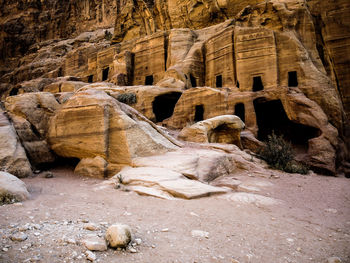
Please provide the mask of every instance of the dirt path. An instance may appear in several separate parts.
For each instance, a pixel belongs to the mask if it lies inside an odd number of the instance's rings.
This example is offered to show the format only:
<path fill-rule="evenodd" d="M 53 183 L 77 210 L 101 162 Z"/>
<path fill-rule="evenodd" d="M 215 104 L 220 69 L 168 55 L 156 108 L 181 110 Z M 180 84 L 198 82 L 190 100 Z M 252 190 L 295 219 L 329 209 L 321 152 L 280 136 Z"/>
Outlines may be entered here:
<path fill-rule="evenodd" d="M 251 177 L 237 178 L 245 182 L 252 182 L 260 186 L 260 194 L 280 200 L 280 204 L 272 205 L 253 204 L 231 200 L 223 196 L 215 196 L 193 200 L 182 200 L 168 201 L 113 189 L 95 190 L 102 182 L 96 179 L 79 178 L 66 168 L 52 170 L 55 178 L 47 179 L 40 176 L 24 180 L 32 193 L 32 199 L 20 205 L 14 204 L 0 207 L 0 262 L 86 262 L 85 253 L 86 249 L 78 241 L 92 233 L 103 235 L 107 225 L 117 222 L 129 224 L 134 232 L 134 237 L 142 238 L 142 243 L 136 247 L 137 253 L 109 249 L 104 252 L 96 252 L 97 262 L 234 262 L 298 262 L 325 262 L 328 257 L 335 256 L 340 257 L 343 262 L 350 262 L 350 179 L 316 176 L 284 175 L 277 179 Z M 20 229 L 28 236 L 23 242 L 11 241 L 9 237 Z M 209 233 L 209 238 L 200 238 L 191 236 L 191 230 L 201 230 Z M 83 226 L 86 221 L 96 223 L 100 229 L 96 231 L 84 230 Z"/>

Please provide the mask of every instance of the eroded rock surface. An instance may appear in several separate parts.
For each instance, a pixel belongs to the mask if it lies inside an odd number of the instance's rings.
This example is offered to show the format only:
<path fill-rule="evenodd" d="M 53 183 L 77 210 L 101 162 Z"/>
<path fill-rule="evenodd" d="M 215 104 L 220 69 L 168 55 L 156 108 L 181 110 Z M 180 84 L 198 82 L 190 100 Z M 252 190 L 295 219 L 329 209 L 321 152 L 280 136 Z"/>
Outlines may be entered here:
<path fill-rule="evenodd" d="M 156 130 L 150 123 L 134 114 L 132 110 L 103 91 L 89 89 L 75 94 L 58 110 L 51 120 L 48 135 L 51 148 L 59 155 L 65 157 L 74 157 L 79 159 L 101 157 L 108 163 L 107 167 L 103 167 L 98 164 L 99 169 L 106 169 L 107 173 L 111 175 L 120 170 L 123 166 L 131 164 L 133 158 L 168 152 L 178 148 L 174 144 Z"/>
<path fill-rule="evenodd" d="M 151 195 L 167 199 L 171 199 L 171 197 L 175 197 L 187 199 L 191 199 L 216 194 L 224 193 L 227 191 L 221 188 L 208 185 L 195 180 L 191 180 L 182 175 L 182 174 L 168 169 L 156 167 L 143 167 L 133 168 L 129 167 L 124 169 L 113 178 L 113 180 L 122 181 L 123 184 L 128 185 L 131 190 L 134 190 L 140 194 Z"/>
<path fill-rule="evenodd" d="M 47 143 L 48 122 L 51 117 L 60 106 L 53 95 L 50 93 L 38 92 L 36 93 L 28 93 L 15 96 L 11 96 L 6 99 L 5 106 L 9 114 L 20 139 L 28 155 L 30 162 L 35 166 L 55 161 L 55 156 Z"/>
<path fill-rule="evenodd" d="M 30 196 L 30 195 L 23 181 L 22 181 L 13 175 L 6 172 L 0 172 L 0 204 L 16 202 L 27 200 Z"/>
<path fill-rule="evenodd" d="M 222 115 L 202 121 L 198 122 L 190 127 L 186 127 L 179 133 L 179 138 L 184 140 L 202 143 L 219 143 L 234 144 L 242 148 L 240 137 L 240 133 L 243 128 L 244 130 L 244 124 L 238 116 L 232 115 Z"/>
<path fill-rule="evenodd" d="M 2 171 L 6 171 L 20 178 L 30 176 L 32 173 L 31 167 L 26 155 L 25 151 L 20 142 L 17 135 L 15 130 L 10 122 L 4 112 L 0 108 L 0 168 Z"/>

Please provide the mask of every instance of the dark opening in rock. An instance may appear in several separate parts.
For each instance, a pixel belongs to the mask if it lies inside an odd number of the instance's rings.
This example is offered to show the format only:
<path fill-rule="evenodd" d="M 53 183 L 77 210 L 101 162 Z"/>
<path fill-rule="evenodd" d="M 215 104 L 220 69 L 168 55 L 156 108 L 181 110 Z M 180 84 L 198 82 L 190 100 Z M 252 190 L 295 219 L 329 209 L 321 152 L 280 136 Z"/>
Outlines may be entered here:
<path fill-rule="evenodd" d="M 253 77 L 253 90 L 254 92 L 259 91 L 264 89 L 264 87 L 262 81 L 261 76 L 255 76 L 257 77 Z"/>
<path fill-rule="evenodd" d="M 146 76 L 145 81 L 145 85 L 153 85 L 153 75 L 148 75 L 150 76 Z"/>
<path fill-rule="evenodd" d="M 262 141 L 267 140 L 267 136 L 273 133 L 273 130 L 276 135 L 283 135 L 284 139 L 291 142 L 295 148 L 302 151 L 306 151 L 308 147 L 308 140 L 312 138 L 320 136 L 320 130 L 316 128 L 309 126 L 293 122 L 289 120 L 282 103 L 280 100 L 276 100 L 268 101 L 264 98 L 259 98 L 254 100 L 254 106 L 256 114 L 258 127 L 258 139 Z"/>
<path fill-rule="evenodd" d="M 109 67 L 105 67 L 107 68 L 103 69 L 102 76 L 102 81 L 104 81 L 108 79 L 109 69 Z"/>
<path fill-rule="evenodd" d="M 43 164 L 36 168 L 43 170 L 49 169 L 53 167 L 65 167 L 70 169 L 74 169 L 78 164 L 80 161 L 80 159 L 78 158 L 69 158 L 58 156 L 56 156 L 56 159 L 54 163 L 48 164 Z"/>
<path fill-rule="evenodd" d="M 190 75 L 190 79 L 192 87 L 197 87 L 197 82 L 195 77 L 191 74 Z"/>
<path fill-rule="evenodd" d="M 202 105 L 196 105 L 195 108 L 195 115 L 194 120 L 195 122 L 202 121 L 204 118 L 204 106 Z"/>
<path fill-rule="evenodd" d="M 156 118 L 156 122 L 160 122 L 172 116 L 174 111 L 175 106 L 182 94 L 181 92 L 172 92 L 164 94 L 163 94 L 156 97 L 155 98 L 152 104 L 153 109 L 153 113 L 154 113 Z"/>
<path fill-rule="evenodd" d="M 236 85 L 239 90 L 240 86 L 240 85 L 238 79 Z"/>
<path fill-rule="evenodd" d="M 9 96 L 14 96 L 18 94 L 19 89 L 17 88 L 13 88 L 10 92 Z"/>
<path fill-rule="evenodd" d="M 288 72 L 288 86 L 291 87 L 296 87 L 298 86 L 298 82 L 297 73 L 296 71 L 290 71 L 292 72 Z"/>
<path fill-rule="evenodd" d="M 93 75 L 89 75 L 88 78 L 88 83 L 92 83 L 93 81 Z"/>
<path fill-rule="evenodd" d="M 217 75 L 216 78 L 216 87 L 218 88 L 222 87 L 223 83 L 222 82 L 222 75 Z"/>
<path fill-rule="evenodd" d="M 239 117 L 244 123 L 245 121 L 245 107 L 243 103 L 239 103 L 235 105 L 235 115 Z"/>

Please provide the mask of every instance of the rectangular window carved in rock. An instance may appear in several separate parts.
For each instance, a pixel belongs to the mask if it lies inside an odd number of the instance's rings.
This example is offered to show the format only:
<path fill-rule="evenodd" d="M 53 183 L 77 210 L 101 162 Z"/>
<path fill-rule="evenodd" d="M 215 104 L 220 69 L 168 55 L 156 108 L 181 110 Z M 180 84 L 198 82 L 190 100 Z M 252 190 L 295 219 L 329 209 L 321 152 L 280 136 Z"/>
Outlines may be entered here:
<path fill-rule="evenodd" d="M 239 117 L 240 117 L 240 118 L 244 123 L 245 121 L 245 107 L 243 103 L 239 103 L 235 105 L 235 115 Z"/>
<path fill-rule="evenodd" d="M 108 79 L 109 69 L 109 67 L 105 67 L 107 68 L 103 69 L 102 76 L 102 81 L 104 81 Z"/>
<path fill-rule="evenodd" d="M 153 85 L 153 75 L 148 75 L 150 76 L 146 76 L 145 81 L 145 85 Z"/>
<path fill-rule="evenodd" d="M 253 77 L 253 90 L 254 92 L 263 90 L 264 88 L 262 81 L 261 76 L 257 76 Z"/>
<path fill-rule="evenodd" d="M 88 83 L 92 83 L 93 81 L 93 75 L 89 75 L 88 78 Z"/>
<path fill-rule="evenodd" d="M 194 120 L 195 122 L 202 121 L 204 118 L 204 106 L 202 105 L 196 105 L 195 108 L 195 116 Z"/>
<path fill-rule="evenodd" d="M 197 82 L 195 77 L 191 74 L 190 75 L 190 79 L 192 87 L 197 87 Z"/>
<path fill-rule="evenodd" d="M 221 88 L 223 84 L 222 81 L 222 75 L 217 75 L 216 78 L 216 86 L 217 88 Z"/>
<path fill-rule="evenodd" d="M 291 87 L 296 87 L 298 86 L 298 82 L 297 73 L 296 71 L 290 71 L 292 72 L 288 72 L 288 86 Z"/>

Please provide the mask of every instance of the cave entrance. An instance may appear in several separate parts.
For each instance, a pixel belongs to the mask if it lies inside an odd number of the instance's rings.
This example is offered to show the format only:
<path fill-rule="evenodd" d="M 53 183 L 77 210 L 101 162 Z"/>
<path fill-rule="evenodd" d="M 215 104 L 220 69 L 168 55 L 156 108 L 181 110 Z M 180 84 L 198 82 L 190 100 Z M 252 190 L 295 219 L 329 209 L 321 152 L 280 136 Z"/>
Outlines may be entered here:
<path fill-rule="evenodd" d="M 153 85 L 153 80 L 154 82 L 153 77 L 153 75 L 149 75 L 145 77 L 145 85 Z"/>
<path fill-rule="evenodd" d="M 94 76 L 93 75 L 89 75 L 88 78 L 88 83 L 92 83 L 93 82 L 93 78 Z"/>
<path fill-rule="evenodd" d="M 217 88 L 221 88 L 223 84 L 222 81 L 223 83 L 222 76 L 223 75 L 217 75 L 216 78 L 216 86 Z"/>
<path fill-rule="evenodd" d="M 190 75 L 190 79 L 192 87 L 197 87 L 197 81 L 195 77 L 191 74 Z"/>
<path fill-rule="evenodd" d="M 73 171 L 80 161 L 80 159 L 78 158 L 70 157 L 72 158 L 66 157 L 56 156 L 55 160 L 54 162 L 46 163 L 41 163 L 35 166 L 35 170 L 36 169 L 44 171 L 49 170 L 53 168 L 57 168 L 57 167 L 61 168 L 63 167 Z"/>
<path fill-rule="evenodd" d="M 106 81 L 108 79 L 109 71 L 109 67 L 105 67 L 107 68 L 103 69 L 102 74 L 102 81 Z"/>
<path fill-rule="evenodd" d="M 257 120 L 258 130 L 258 139 L 262 141 L 267 140 L 268 135 L 271 135 L 273 131 L 277 135 L 283 135 L 284 139 L 292 143 L 294 149 L 295 149 L 299 152 L 306 152 L 308 148 L 308 140 L 316 137 L 320 136 L 320 130 L 316 128 L 309 126 L 293 122 L 294 121 L 289 120 L 282 103 L 280 100 L 274 100 L 268 101 L 264 98 L 258 98 L 253 102 Z"/>
<path fill-rule="evenodd" d="M 172 116 L 174 111 L 175 106 L 182 94 L 181 92 L 171 92 L 169 93 L 163 94 L 156 97 L 155 98 L 152 104 L 153 109 L 153 113 L 154 113 L 156 118 L 156 122 L 161 122 L 166 119 Z"/>
<path fill-rule="evenodd" d="M 297 73 L 296 71 L 290 71 L 292 72 L 288 72 L 288 86 L 291 87 L 296 87 L 298 86 L 298 82 Z"/>
<path fill-rule="evenodd" d="M 195 108 L 195 114 L 194 121 L 197 122 L 204 120 L 204 106 L 202 105 L 196 105 Z"/>
<path fill-rule="evenodd" d="M 243 103 L 239 103 L 235 105 L 235 115 L 239 117 L 244 123 L 245 121 L 245 107 Z"/>
<path fill-rule="evenodd" d="M 217 127 L 209 132 L 208 133 L 208 141 L 211 143 L 219 143 L 230 144 L 234 144 L 240 147 L 240 143 L 239 139 L 240 133 L 237 129 L 233 129 L 233 128 L 226 124 L 222 124 Z"/>
<path fill-rule="evenodd" d="M 253 90 L 254 92 L 263 90 L 264 88 L 262 81 L 262 80 L 261 76 L 256 76 L 254 77 L 253 78 Z"/>

